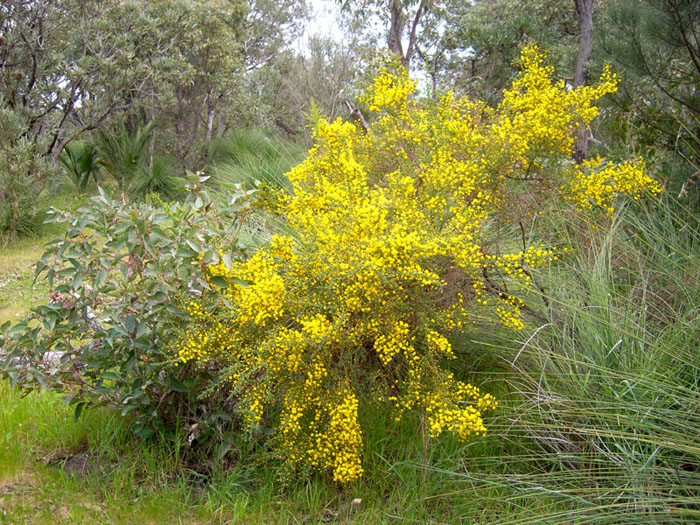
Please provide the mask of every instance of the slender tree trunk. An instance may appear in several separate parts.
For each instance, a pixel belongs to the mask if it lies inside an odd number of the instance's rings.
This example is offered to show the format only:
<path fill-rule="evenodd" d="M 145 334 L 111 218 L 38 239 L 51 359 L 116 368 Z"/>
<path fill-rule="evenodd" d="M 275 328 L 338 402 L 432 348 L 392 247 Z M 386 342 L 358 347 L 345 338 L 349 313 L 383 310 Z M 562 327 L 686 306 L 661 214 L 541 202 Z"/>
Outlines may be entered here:
<path fill-rule="evenodd" d="M 579 31 L 579 51 L 577 59 L 574 80 L 574 87 L 579 87 L 586 84 L 587 64 L 592 52 L 593 38 L 593 0 L 574 0 L 578 19 Z M 581 126 L 577 134 L 577 139 L 575 147 L 574 159 L 578 164 L 588 156 L 589 146 L 589 132 L 586 126 Z"/>
<path fill-rule="evenodd" d="M 178 92 L 178 113 L 176 119 L 176 156 L 181 161 L 184 157 L 183 153 L 185 138 L 185 123 L 186 115 L 185 106 L 182 94 Z"/>
<path fill-rule="evenodd" d="M 420 20 L 426 7 L 426 0 L 421 0 L 418 5 L 414 14 L 410 16 L 410 12 L 404 12 L 401 0 L 391 0 L 390 5 L 390 25 L 388 39 L 388 46 L 389 50 L 397 55 L 400 59 L 401 64 L 408 70 L 410 66 L 410 62 L 415 51 L 417 38 L 417 31 Z M 408 21 L 410 24 L 410 30 L 408 38 L 408 45 L 404 52 L 402 38 Z"/>
<path fill-rule="evenodd" d="M 399 56 L 403 63 L 404 55 L 401 41 L 405 22 L 403 17 L 402 8 L 400 0 L 391 0 L 390 11 L 391 18 L 388 39 L 388 46 L 389 50 Z"/>
<path fill-rule="evenodd" d="M 149 139 L 148 150 L 148 170 L 151 174 L 153 170 L 153 163 L 155 147 L 156 135 L 156 129 L 154 128 Z M 148 115 L 148 122 L 151 123 L 155 122 L 155 100 L 154 91 L 152 88 L 150 95 L 151 101 L 150 106 L 147 111 Z"/>

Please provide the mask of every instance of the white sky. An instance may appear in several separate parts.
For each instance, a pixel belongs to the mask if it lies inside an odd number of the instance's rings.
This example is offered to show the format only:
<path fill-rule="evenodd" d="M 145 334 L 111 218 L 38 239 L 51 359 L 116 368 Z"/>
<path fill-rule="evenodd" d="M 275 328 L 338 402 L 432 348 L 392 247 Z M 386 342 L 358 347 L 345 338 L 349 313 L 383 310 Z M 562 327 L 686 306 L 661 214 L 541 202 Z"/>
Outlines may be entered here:
<path fill-rule="evenodd" d="M 297 44 L 299 53 L 305 54 L 308 48 L 308 39 L 312 36 L 317 36 L 330 37 L 339 42 L 344 41 L 344 35 L 339 22 L 341 11 L 338 0 L 306 0 L 311 10 L 311 16 L 310 20 L 307 24 L 306 31 Z M 415 70 L 411 72 L 411 76 L 418 81 L 419 89 L 422 90 L 427 86 L 428 79 L 426 73 L 421 70 Z M 378 19 L 367 21 L 374 25 L 373 30 L 378 34 L 382 33 L 384 29 L 381 23 Z M 407 45 L 406 41 L 403 45 Z"/>
<path fill-rule="evenodd" d="M 338 4 L 335 0 L 308 0 L 312 11 L 312 16 L 310 21 L 307 25 L 307 32 L 309 36 L 321 36 L 330 37 L 337 41 L 341 41 L 343 37 L 343 33 L 339 24 L 340 8 Z"/>

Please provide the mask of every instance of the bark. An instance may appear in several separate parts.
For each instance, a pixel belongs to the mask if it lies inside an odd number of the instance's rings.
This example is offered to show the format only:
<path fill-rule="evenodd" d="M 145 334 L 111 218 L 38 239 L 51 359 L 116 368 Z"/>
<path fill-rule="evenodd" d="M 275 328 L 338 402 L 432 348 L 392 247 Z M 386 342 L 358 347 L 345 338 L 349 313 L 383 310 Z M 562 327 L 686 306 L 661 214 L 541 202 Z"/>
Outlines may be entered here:
<path fill-rule="evenodd" d="M 586 85 L 587 64 L 592 51 L 593 39 L 593 0 L 574 0 L 577 14 L 580 35 L 579 38 L 579 51 L 577 59 L 574 80 L 574 88 Z M 577 138 L 574 156 L 574 160 L 579 163 L 588 156 L 589 146 L 589 132 L 586 126 L 582 126 L 577 133 Z"/>
<path fill-rule="evenodd" d="M 423 0 L 420 3 L 414 16 L 409 37 L 409 41 L 407 49 L 402 61 L 402 63 L 408 70 L 410 62 L 416 48 L 417 34 L 417 28 L 425 6 L 425 1 Z"/>
<path fill-rule="evenodd" d="M 388 38 L 388 47 L 390 51 L 398 55 L 403 61 L 404 57 L 403 49 L 401 41 L 405 22 L 404 19 L 400 0 L 392 0 L 390 7 L 390 26 Z"/>
<path fill-rule="evenodd" d="M 365 134 L 368 133 L 369 127 L 368 123 L 363 115 L 355 105 L 354 103 L 347 99 L 344 99 L 344 102 L 350 114 L 351 119 L 359 124 Z"/>
<path fill-rule="evenodd" d="M 404 52 L 402 40 L 408 17 L 408 13 L 405 13 L 401 0 L 391 0 L 390 7 L 390 26 L 388 38 L 388 49 L 399 57 L 402 65 L 408 70 L 411 60 L 416 48 L 417 36 L 417 31 L 420 20 L 426 7 L 426 0 L 421 0 L 411 21 L 408 44 Z"/>

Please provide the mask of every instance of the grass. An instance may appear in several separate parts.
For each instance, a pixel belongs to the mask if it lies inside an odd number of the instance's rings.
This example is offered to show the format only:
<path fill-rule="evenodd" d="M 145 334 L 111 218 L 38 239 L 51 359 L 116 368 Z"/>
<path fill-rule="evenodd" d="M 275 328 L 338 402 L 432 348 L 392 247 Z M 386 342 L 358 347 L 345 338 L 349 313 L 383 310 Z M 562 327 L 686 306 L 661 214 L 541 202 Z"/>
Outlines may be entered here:
<path fill-rule="evenodd" d="M 0 422 L 7 435 L 2 436 L 3 452 L 0 456 L 0 516 L 15 522 L 42 523 L 50 519 L 65 523 L 218 523 L 310 523 L 355 521 L 361 523 L 452 523 L 457 515 L 465 522 L 491 520 L 510 507 L 510 515 L 516 515 L 517 506 L 503 503 L 514 491 L 503 483 L 481 483 L 477 473 L 466 491 L 463 478 L 451 471 L 458 464 L 468 465 L 470 457 L 489 467 L 502 456 L 501 445 L 489 439 L 462 447 L 450 439 L 431 442 L 425 457 L 417 421 L 407 421 L 395 428 L 373 426 L 367 441 L 374 443 L 366 461 L 367 473 L 365 480 L 351 488 L 343 489 L 318 478 L 281 487 L 276 478 L 275 466 L 264 467 L 232 466 L 207 480 L 189 466 L 181 454 L 183 445 L 175 446 L 168 440 L 135 443 L 126 423 L 117 415 L 93 410 L 75 423 L 70 412 L 54 395 L 35 393 L 23 398 L 5 384 L 0 390 Z M 88 457 L 90 467 L 86 472 L 69 468 L 74 457 Z M 425 460 L 432 466 L 423 468 Z"/>
<path fill-rule="evenodd" d="M 211 168 L 214 177 L 214 181 L 225 188 L 230 188 L 232 185 L 242 183 L 250 188 L 255 182 L 266 183 L 275 188 L 281 188 L 291 192 L 291 185 L 285 174 L 304 158 L 304 152 L 299 146 L 281 139 L 268 136 L 260 130 L 252 129 L 243 129 L 234 132 L 226 137 L 211 142 L 209 153 Z"/>
<path fill-rule="evenodd" d="M 464 376 L 498 397 L 502 406 L 488 421 L 490 434 L 463 445 L 448 437 L 431 439 L 424 435 L 418 415 L 390 425 L 382 413 L 364 414 L 366 477 L 350 487 L 338 487 L 322 476 L 280 484 L 276 462 L 264 457 L 255 443 L 235 442 L 229 460 L 208 466 L 194 460 L 198 451 L 187 446 L 184 432 L 150 441 L 135 440 L 125 419 L 103 410 L 88 411 L 76 422 L 71 411 L 57 396 L 39 391 L 24 397 L 4 383 L 0 387 L 0 522 L 21 523 L 328 523 L 685 523 L 700 520 L 700 283 L 700 225 L 696 214 L 669 200 L 660 200 L 654 208 L 641 206 L 621 210 L 613 219 L 569 216 L 562 210 L 553 210 L 548 228 L 573 247 L 566 259 L 536 276 L 546 292 L 547 305 L 536 297 L 532 304 L 537 314 L 524 332 L 515 335 L 486 324 L 454 344 Z M 0 258 L 0 312 L 12 319 L 46 294 L 42 287 L 31 288 L 31 264 L 40 252 L 36 239 L 9 245 Z"/>
<path fill-rule="evenodd" d="M 41 284 L 33 284 L 34 274 L 32 266 L 39 258 L 43 251 L 35 239 L 14 243 L 0 252 L 0 324 L 10 320 L 16 320 L 29 310 L 30 306 L 42 300 L 48 293 L 47 287 Z"/>
<path fill-rule="evenodd" d="M 548 320 L 531 332 L 516 353 L 510 344 L 494 350 L 513 365 L 508 382 L 518 394 L 508 433 L 518 434 L 519 459 L 536 467 L 519 481 L 571 501 L 571 507 L 543 509 L 537 517 L 545 521 L 663 523 L 696 521 L 700 516 L 700 444 L 700 361 L 700 283 L 700 225 L 696 214 L 662 198 L 655 207 L 624 210 L 611 221 L 592 222 L 576 216 L 562 225 L 574 249 L 568 263 L 554 267 L 543 277 L 550 307 L 540 312 Z M 538 492 L 527 497 L 539 501 Z"/>

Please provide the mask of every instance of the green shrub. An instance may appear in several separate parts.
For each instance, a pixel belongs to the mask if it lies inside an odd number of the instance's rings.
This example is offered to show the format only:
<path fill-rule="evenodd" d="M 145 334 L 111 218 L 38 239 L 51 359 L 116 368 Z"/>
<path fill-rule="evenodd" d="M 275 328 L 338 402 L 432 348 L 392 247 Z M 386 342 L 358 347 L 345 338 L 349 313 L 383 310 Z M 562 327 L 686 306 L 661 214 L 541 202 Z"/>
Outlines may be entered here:
<path fill-rule="evenodd" d="M 253 192 L 240 192 L 232 204 L 215 210 L 196 175 L 187 181 L 187 199 L 171 205 L 128 204 L 110 199 L 102 190 L 85 206 L 70 214 L 52 209 L 53 220 L 67 223 L 66 236 L 49 244 L 37 267 L 37 276 L 46 278 L 52 291 L 49 303 L 35 308 L 27 319 L 11 327 L 7 322 L 2 328 L 2 374 L 24 390 L 39 387 L 62 392 L 68 402 L 75 404 L 77 416 L 85 407 L 106 405 L 134 418 L 136 434 L 146 436 L 179 418 L 194 419 L 203 424 L 230 418 L 216 414 L 210 402 L 199 399 L 199 394 L 209 386 L 211 371 L 189 367 L 176 367 L 174 358 L 168 350 L 181 322 L 187 319 L 187 303 L 210 288 L 205 272 L 206 266 L 241 258 L 245 248 L 235 241 L 244 216 L 251 205 Z M 218 246 L 227 246 L 227 252 L 219 252 Z"/>
<path fill-rule="evenodd" d="M 23 116 L 4 105 L 0 99 L 0 241 L 20 235 L 35 233 L 41 224 L 37 214 L 37 198 L 44 186 L 50 170 L 46 162 L 37 152 L 37 145 L 27 137 L 22 135 Z"/>

